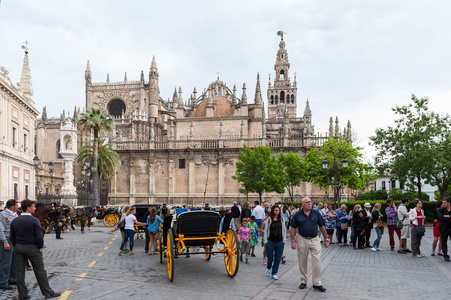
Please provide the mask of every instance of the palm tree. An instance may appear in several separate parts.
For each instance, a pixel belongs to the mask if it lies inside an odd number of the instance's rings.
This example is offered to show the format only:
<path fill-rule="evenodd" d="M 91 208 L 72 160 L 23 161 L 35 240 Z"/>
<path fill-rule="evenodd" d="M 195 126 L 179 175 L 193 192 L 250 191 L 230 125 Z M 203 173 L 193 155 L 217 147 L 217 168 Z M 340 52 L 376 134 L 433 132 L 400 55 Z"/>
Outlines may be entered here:
<path fill-rule="evenodd" d="M 105 143 L 106 139 L 99 138 L 98 143 L 98 160 L 97 162 L 98 166 L 97 170 L 97 174 L 100 178 L 104 180 L 108 180 L 112 178 L 117 167 L 120 163 L 120 157 L 118 153 L 112 149 L 112 143 Z M 92 166 L 94 159 L 94 142 L 92 139 L 89 144 L 83 146 L 78 156 L 78 162 L 88 159 Z"/>
<path fill-rule="evenodd" d="M 98 153 L 98 149 L 99 131 L 112 131 L 114 124 L 113 118 L 105 111 L 100 109 L 91 108 L 91 110 L 81 114 L 81 116 L 78 122 L 78 125 L 81 131 L 90 133 L 92 129 L 94 132 L 93 159 L 92 168 L 94 191 L 95 206 L 99 206 L 98 180 L 97 171 Z"/>

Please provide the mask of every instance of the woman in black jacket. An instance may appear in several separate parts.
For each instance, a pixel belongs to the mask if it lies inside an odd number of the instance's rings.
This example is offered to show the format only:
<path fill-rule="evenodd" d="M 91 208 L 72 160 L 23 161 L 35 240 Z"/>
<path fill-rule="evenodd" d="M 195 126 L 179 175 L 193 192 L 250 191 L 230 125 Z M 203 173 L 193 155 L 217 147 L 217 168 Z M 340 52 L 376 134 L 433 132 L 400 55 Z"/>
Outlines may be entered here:
<path fill-rule="evenodd" d="M 361 211 L 361 206 L 358 204 L 354 206 L 353 213 L 353 221 L 352 219 L 354 230 L 353 249 L 357 251 L 356 242 L 358 239 L 358 244 L 357 244 L 359 249 L 363 249 L 363 236 L 361 236 L 365 233 L 366 225 L 366 220 L 363 215 Z"/>

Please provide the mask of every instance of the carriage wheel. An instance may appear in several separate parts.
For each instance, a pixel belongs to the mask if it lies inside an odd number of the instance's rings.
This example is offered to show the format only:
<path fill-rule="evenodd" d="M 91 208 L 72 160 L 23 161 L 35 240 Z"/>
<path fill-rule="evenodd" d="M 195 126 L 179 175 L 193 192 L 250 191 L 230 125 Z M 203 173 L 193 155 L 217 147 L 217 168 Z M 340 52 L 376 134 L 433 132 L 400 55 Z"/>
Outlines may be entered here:
<path fill-rule="evenodd" d="M 116 226 L 119 220 L 118 216 L 115 214 L 108 214 L 103 218 L 103 222 L 106 227 L 111 227 Z"/>
<path fill-rule="evenodd" d="M 170 282 L 172 282 L 174 278 L 174 245 L 173 234 L 171 230 L 168 230 L 167 241 L 166 251 L 167 261 L 168 273 Z"/>
<path fill-rule="evenodd" d="M 234 230 L 230 229 L 229 229 L 226 234 L 225 243 L 226 252 L 224 254 L 224 258 L 226 270 L 229 276 L 233 277 L 237 274 L 239 266 L 239 259 L 238 261 L 239 252 L 236 234 Z"/>
<path fill-rule="evenodd" d="M 85 227 L 88 226 L 88 220 L 86 220 L 84 225 Z M 79 220 L 78 219 L 77 223 L 80 227 L 81 225 L 81 221 Z"/>
<path fill-rule="evenodd" d="M 163 261 L 163 253 L 165 249 L 163 243 L 163 238 L 162 233 L 160 233 L 159 242 L 159 255 L 161 265 Z"/>
<path fill-rule="evenodd" d="M 209 245 L 205 246 L 204 247 L 205 252 L 210 252 L 211 250 L 211 246 Z M 211 257 L 211 253 L 205 253 L 206 259 L 208 261 L 209 261 Z"/>

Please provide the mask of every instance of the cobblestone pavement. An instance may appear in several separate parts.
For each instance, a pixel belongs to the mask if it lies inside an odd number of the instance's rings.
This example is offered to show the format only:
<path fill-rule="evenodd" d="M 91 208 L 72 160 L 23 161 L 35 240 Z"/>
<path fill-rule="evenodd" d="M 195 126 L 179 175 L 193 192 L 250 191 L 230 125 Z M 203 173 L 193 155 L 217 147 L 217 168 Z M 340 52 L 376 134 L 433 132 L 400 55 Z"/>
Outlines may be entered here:
<path fill-rule="evenodd" d="M 94 225 L 92 230 L 82 235 L 79 230 L 63 234 L 63 240 L 56 240 L 54 235 L 50 234 L 45 237 L 44 259 L 51 286 L 55 291 L 65 292 L 60 299 L 181 299 L 203 299 L 221 297 L 229 299 L 418 299 L 449 299 L 449 287 L 451 283 L 451 263 L 444 262 L 443 257 L 437 256 L 431 258 L 432 228 L 428 229 L 422 243 L 423 258 L 415 258 L 408 254 L 403 255 L 392 251 L 371 252 L 369 248 L 356 251 L 351 248 L 334 245 L 322 251 L 322 283 L 327 289 L 325 294 L 312 289 L 311 276 L 306 289 L 302 290 L 298 289 L 300 277 L 296 253 L 287 242 L 285 253 L 288 262 L 280 266 L 279 277 L 276 281 L 265 275 L 265 267 L 262 263 L 262 246 L 257 247 L 256 258 L 250 258 L 250 265 L 240 264 L 239 271 L 235 278 L 230 278 L 226 273 L 223 256 L 217 254 L 212 256 L 211 261 L 206 261 L 204 255 L 193 255 L 189 258 L 182 256 L 175 260 L 175 282 L 169 282 L 166 263 L 160 264 L 158 255 L 150 256 L 144 253 L 144 243 L 142 239 L 135 240 L 135 255 L 117 255 L 121 240 L 120 234 L 112 231 L 101 223 Z M 26 277 L 31 299 L 44 299 L 38 288 L 33 272 L 27 272 Z M 14 291 L 0 291 L 0 299 L 14 299 L 18 292 Z M 381 248 L 389 249 L 387 231 L 382 237 Z"/>

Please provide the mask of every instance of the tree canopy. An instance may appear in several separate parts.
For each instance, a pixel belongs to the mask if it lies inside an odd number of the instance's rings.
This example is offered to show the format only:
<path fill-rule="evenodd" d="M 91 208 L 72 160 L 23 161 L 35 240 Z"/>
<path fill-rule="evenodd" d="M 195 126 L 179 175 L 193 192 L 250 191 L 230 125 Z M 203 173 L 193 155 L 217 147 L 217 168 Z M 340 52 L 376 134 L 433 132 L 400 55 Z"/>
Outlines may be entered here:
<path fill-rule="evenodd" d="M 376 159 L 376 164 L 380 170 L 389 169 L 394 176 L 411 188 L 416 187 L 420 198 L 422 194 L 421 191 L 424 180 L 438 186 L 442 196 L 445 197 L 447 188 L 451 181 L 451 152 L 450 147 L 451 143 L 450 134 L 451 125 L 448 116 L 443 117 L 436 113 L 428 111 L 428 98 L 418 99 L 413 93 L 411 97 L 412 102 L 405 106 L 391 108 L 399 118 L 394 120 L 395 124 L 384 129 L 380 128 L 376 129 L 376 135 L 371 137 L 371 145 L 375 146 L 377 152 Z"/>
<path fill-rule="evenodd" d="M 304 160 L 299 157 L 296 153 L 290 152 L 286 154 L 281 150 L 280 154 L 278 158 L 283 167 L 284 179 L 284 184 L 289 194 L 291 201 L 294 202 L 294 188 L 300 185 L 302 179 L 305 178 L 305 165 Z"/>
<path fill-rule="evenodd" d="M 120 163 L 120 158 L 118 153 L 112 149 L 112 143 L 105 143 L 106 139 L 99 138 L 98 147 L 98 165 L 97 172 L 100 177 L 104 180 L 111 179 L 114 175 L 116 168 Z M 88 159 L 91 165 L 93 165 L 94 155 L 94 142 L 92 139 L 89 144 L 83 146 L 78 156 L 78 162 Z"/>
<path fill-rule="evenodd" d="M 361 148 L 352 146 L 347 140 L 339 137 L 330 137 L 322 146 L 312 148 L 305 157 L 305 164 L 306 170 L 305 177 L 307 181 L 317 184 L 318 186 L 327 190 L 331 187 L 334 189 L 334 193 L 338 193 L 338 202 L 340 202 L 340 192 L 342 187 L 347 186 L 356 190 L 362 190 L 376 177 L 372 170 L 372 167 L 367 164 L 361 162 L 362 157 Z M 322 164 L 324 160 L 328 160 L 328 168 L 324 171 Z M 342 162 L 345 158 L 348 162 L 348 166 L 343 168 Z"/>
<path fill-rule="evenodd" d="M 244 146 L 244 151 L 240 152 L 238 156 L 239 160 L 236 164 L 236 176 L 232 177 L 239 181 L 241 185 L 240 192 L 248 194 L 254 192 L 259 194 L 260 203 L 262 201 L 261 197 L 264 192 L 272 192 L 283 193 L 285 187 L 283 169 L 281 162 L 275 156 L 271 155 L 271 151 L 269 147 L 261 146 L 252 149 L 245 145 Z"/>

